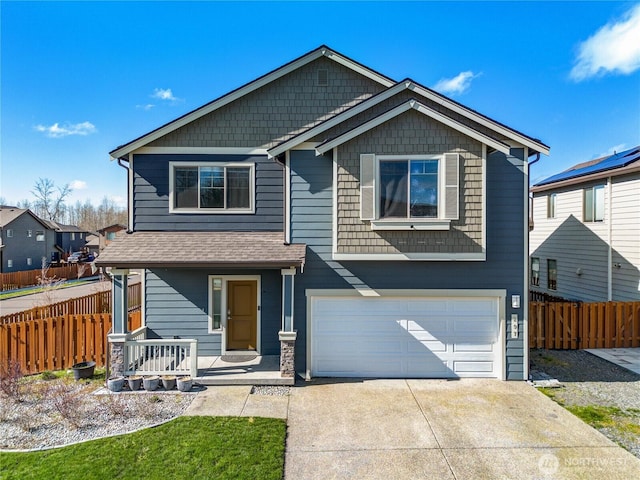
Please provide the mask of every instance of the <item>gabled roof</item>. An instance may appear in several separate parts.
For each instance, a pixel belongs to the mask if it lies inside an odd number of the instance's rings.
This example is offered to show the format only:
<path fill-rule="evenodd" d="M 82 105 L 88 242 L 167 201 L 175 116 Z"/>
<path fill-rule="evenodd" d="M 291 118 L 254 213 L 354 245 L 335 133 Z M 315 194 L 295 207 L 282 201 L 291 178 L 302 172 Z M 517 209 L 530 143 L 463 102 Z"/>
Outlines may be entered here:
<path fill-rule="evenodd" d="M 268 156 L 275 157 L 288 150 L 374 106 L 390 98 L 403 90 L 409 90 L 475 122 L 496 132 L 496 133 L 515 141 L 529 148 L 531 153 L 539 152 L 549 155 L 549 147 L 538 140 L 528 136 L 488 117 L 432 90 L 410 79 L 405 79 L 384 91 L 305 131 L 283 142 L 268 150 Z"/>
<path fill-rule="evenodd" d="M 168 266 L 215 267 L 241 266 L 255 268 L 275 268 L 300 267 L 305 263 L 306 244 L 284 244 L 282 232 L 224 232 L 136 232 L 118 237 L 108 245 L 96 261 L 96 265 L 126 268 L 139 268 Z"/>
<path fill-rule="evenodd" d="M 48 229 L 53 229 L 47 222 L 36 215 L 28 209 L 23 209 L 15 207 L 9 206 L 0 206 L 0 227 L 5 227 L 24 214 L 28 214 L 34 218 L 38 222 Z"/>
<path fill-rule="evenodd" d="M 128 143 L 118 147 L 109 153 L 113 159 L 119 158 L 203 116 L 208 114 L 261 87 L 323 56 L 378 82 L 386 87 L 390 87 L 395 84 L 395 81 L 323 45 L 312 51 L 216 99 Z"/>
<path fill-rule="evenodd" d="M 547 178 L 535 184 L 531 190 L 535 192 L 563 186 L 576 184 L 611 176 L 615 176 L 636 171 L 640 171 L 640 146 L 636 146 L 628 150 L 577 164 L 562 172 Z"/>
<path fill-rule="evenodd" d="M 421 103 L 414 99 L 410 99 L 372 119 L 340 135 L 333 139 L 325 141 L 316 147 L 317 155 L 322 154 L 343 143 L 354 138 L 371 129 L 386 122 L 407 111 L 413 109 L 450 127 L 478 141 L 506 154 L 510 153 L 510 147 L 505 143 L 488 136 L 483 133 L 457 121 Z"/>

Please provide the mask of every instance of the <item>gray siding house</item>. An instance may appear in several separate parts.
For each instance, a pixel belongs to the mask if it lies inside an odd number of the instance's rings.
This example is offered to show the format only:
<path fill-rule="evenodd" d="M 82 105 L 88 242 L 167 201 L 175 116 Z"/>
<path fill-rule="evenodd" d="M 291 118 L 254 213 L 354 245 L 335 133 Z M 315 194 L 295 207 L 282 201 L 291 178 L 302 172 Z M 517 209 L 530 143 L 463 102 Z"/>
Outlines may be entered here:
<path fill-rule="evenodd" d="M 147 338 L 197 340 L 198 356 L 240 354 L 279 355 L 283 377 L 400 377 L 433 378 L 484 377 L 519 380 L 527 378 L 528 206 L 528 158 L 549 151 L 546 145 L 408 79 L 397 82 L 329 48 L 323 46 L 211 102 L 110 152 L 112 158 L 129 167 L 129 232 L 113 241 L 98 258 L 98 265 L 111 267 L 116 297 L 112 354 L 115 361 L 131 333 L 125 329 L 126 281 L 130 269 L 144 269 L 144 322 Z"/>
<path fill-rule="evenodd" d="M 27 209 L 22 209 L 10 206 L 0 206 L 0 273 L 4 273 L 40 269 L 44 263 L 48 265 L 56 251 L 55 246 L 56 234 L 49 224 Z"/>
<path fill-rule="evenodd" d="M 640 301 L 640 145 L 627 150 L 579 164 L 539 182 L 531 188 L 533 199 L 533 229 L 530 235 L 531 290 L 575 300 L 590 302 L 615 301 Z"/>

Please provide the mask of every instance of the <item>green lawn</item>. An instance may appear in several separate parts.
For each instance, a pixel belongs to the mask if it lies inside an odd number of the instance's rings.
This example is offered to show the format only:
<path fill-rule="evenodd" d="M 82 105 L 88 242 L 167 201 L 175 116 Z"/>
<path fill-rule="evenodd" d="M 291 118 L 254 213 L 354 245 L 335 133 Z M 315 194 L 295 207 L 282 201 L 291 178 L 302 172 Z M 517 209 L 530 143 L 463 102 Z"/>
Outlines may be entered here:
<path fill-rule="evenodd" d="M 103 479 L 238 479 L 281 480 L 283 474 L 286 425 L 284 420 L 246 417 L 180 417 L 162 426 L 134 433 L 41 452 L 17 453 L 0 452 L 0 477 L 4 480 L 15 479 L 80 480 Z"/>
<path fill-rule="evenodd" d="M 0 300 L 2 300 L 19 297 L 25 296 L 42 292 L 68 288 L 82 285 L 91 283 L 95 283 L 95 280 L 71 280 L 73 281 L 68 281 L 54 287 L 46 287 L 36 286 L 6 293 L 0 293 Z"/>

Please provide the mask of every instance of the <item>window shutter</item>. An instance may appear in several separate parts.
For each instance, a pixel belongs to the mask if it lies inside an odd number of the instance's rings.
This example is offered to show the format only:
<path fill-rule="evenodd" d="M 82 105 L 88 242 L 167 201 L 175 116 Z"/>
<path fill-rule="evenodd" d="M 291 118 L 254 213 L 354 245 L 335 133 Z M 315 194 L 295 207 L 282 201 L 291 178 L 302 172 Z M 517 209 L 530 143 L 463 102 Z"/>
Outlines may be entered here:
<path fill-rule="evenodd" d="M 375 219 L 375 154 L 360 154 L 360 218 L 363 220 L 371 220 Z"/>
<path fill-rule="evenodd" d="M 444 215 L 444 219 L 457 220 L 459 217 L 459 154 L 455 153 L 448 153 L 444 155 L 444 192 L 445 196 Z"/>

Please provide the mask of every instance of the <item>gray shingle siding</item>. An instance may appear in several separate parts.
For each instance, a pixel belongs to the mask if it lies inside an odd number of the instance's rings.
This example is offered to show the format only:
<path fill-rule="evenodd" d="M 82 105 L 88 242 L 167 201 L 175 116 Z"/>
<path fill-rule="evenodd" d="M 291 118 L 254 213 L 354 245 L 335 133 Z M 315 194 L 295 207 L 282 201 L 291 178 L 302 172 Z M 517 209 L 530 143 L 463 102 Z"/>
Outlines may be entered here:
<path fill-rule="evenodd" d="M 2 229 L 2 243 L 4 246 L 1 253 L 3 273 L 31 270 L 40 269 L 42 266 L 42 257 L 47 265 L 50 261 L 54 252 L 55 236 L 55 232 L 46 228 L 29 214 L 26 213 L 21 215 Z M 36 241 L 36 231 L 44 231 L 45 237 L 43 242 Z M 7 230 L 12 230 L 14 236 L 10 238 L 7 235 Z M 27 265 L 27 259 L 31 257 L 32 265 Z M 12 267 L 8 267 L 8 260 L 12 260 L 13 264 Z M 27 231 L 32 230 L 32 236 L 28 238 Z"/>
<path fill-rule="evenodd" d="M 525 207 L 524 190 L 525 180 L 521 170 L 511 163 L 522 165 L 522 160 L 507 157 L 500 153 L 490 154 L 487 163 L 487 260 L 483 262 L 419 262 L 331 261 L 331 235 L 317 233 L 321 231 L 332 232 L 332 161 L 326 157 L 315 157 L 314 152 L 291 152 L 291 200 L 292 212 L 291 242 L 307 243 L 307 256 L 304 273 L 297 275 L 295 286 L 295 326 L 299 333 L 296 345 L 296 364 L 298 372 L 306 370 L 306 289 L 333 289 L 350 288 L 359 283 L 367 285 L 374 289 L 506 289 L 508 299 L 515 294 L 524 298 L 527 294 L 524 283 L 525 244 Z M 511 341 L 508 321 L 506 330 L 507 338 L 506 379 L 523 379 L 523 308 L 513 310 L 507 300 L 505 321 L 514 313 L 518 313 L 520 338 Z M 315 228 L 298 229 L 298 224 L 317 223 Z M 522 150 L 514 153 L 522 156 Z"/>
<path fill-rule="evenodd" d="M 178 338 L 198 340 L 198 356 L 221 355 L 221 333 L 208 333 L 208 275 L 261 275 L 261 354 L 266 355 L 278 355 L 280 346 L 278 337 L 281 321 L 281 312 L 280 305 L 282 293 L 280 270 L 249 271 L 245 270 L 228 270 L 178 269 L 163 269 L 145 270 L 145 301 L 146 323 L 148 330 L 148 338 Z"/>
<path fill-rule="evenodd" d="M 133 164 L 134 174 L 134 231 L 166 231 L 170 230 L 209 231 L 231 230 L 246 231 L 283 231 L 283 167 L 265 156 L 235 155 L 186 155 L 140 154 L 134 156 Z M 189 214 L 169 212 L 169 162 L 193 162 L 237 162 L 255 163 L 255 214 Z"/>

